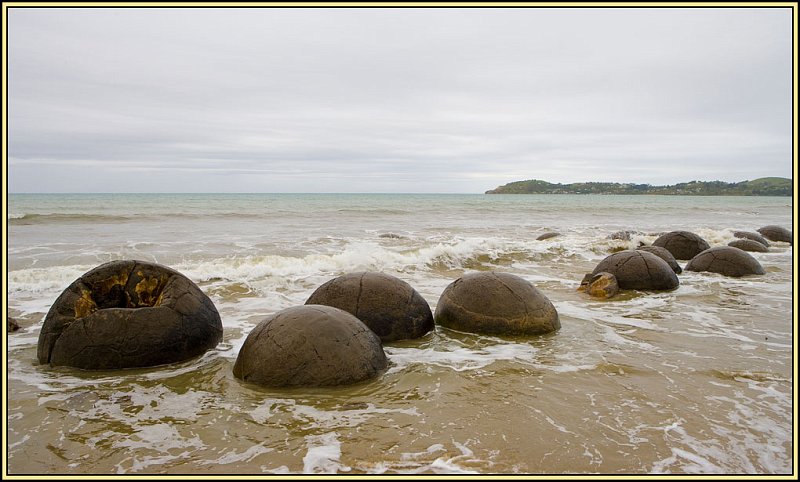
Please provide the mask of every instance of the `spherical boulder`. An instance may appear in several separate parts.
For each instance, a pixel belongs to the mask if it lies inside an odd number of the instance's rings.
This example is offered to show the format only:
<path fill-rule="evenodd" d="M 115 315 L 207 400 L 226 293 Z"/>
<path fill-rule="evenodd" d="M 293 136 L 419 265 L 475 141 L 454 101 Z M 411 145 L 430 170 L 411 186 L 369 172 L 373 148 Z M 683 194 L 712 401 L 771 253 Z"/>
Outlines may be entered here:
<path fill-rule="evenodd" d="M 664 260 L 676 274 L 680 274 L 682 272 L 682 268 L 680 266 L 677 262 L 675 258 L 669 251 L 664 248 L 656 246 L 643 246 L 636 249 L 638 250 L 645 251 L 653 254 Z"/>
<path fill-rule="evenodd" d="M 351 384 L 373 378 L 387 367 L 388 362 L 378 336 L 356 317 L 346 311 L 329 306 L 317 305 L 304 305 L 286 309 L 268 317 L 258 324 L 248 335 L 238 355 L 233 368 L 234 376 L 244 381 L 272 387 L 308 386 L 331 386 Z"/>
<path fill-rule="evenodd" d="M 768 225 L 757 230 L 758 232 L 771 241 L 780 242 L 786 242 L 792 244 L 793 240 L 792 232 L 780 226 L 774 225 Z"/>
<path fill-rule="evenodd" d="M 553 232 L 547 232 L 537 237 L 536 240 L 540 240 L 539 241 L 548 239 L 559 236 L 560 234 L 561 233 Z"/>
<path fill-rule="evenodd" d="M 734 231 L 733 236 L 737 238 L 746 239 L 752 240 L 761 243 L 764 247 L 769 247 L 769 242 L 761 235 L 757 233 L 748 232 L 744 231 Z"/>
<path fill-rule="evenodd" d="M 686 266 L 686 270 L 700 272 L 705 271 L 712 272 L 732 277 L 739 277 L 747 275 L 764 275 L 765 271 L 759 262 L 748 253 L 735 247 L 727 246 L 719 246 L 703 251 L 691 260 Z"/>
<path fill-rule="evenodd" d="M 38 341 L 37 356 L 41 364 L 60 365 L 92 370 L 156 366 L 186 360 L 199 355 L 216 346 L 222 338 L 222 323 L 214 304 L 197 285 L 183 275 L 167 267 L 143 261 L 112 261 L 99 266 L 82 275 L 62 292 L 45 317 Z"/>
<path fill-rule="evenodd" d="M 602 260 L 595 268 L 591 274 L 595 275 L 602 272 L 606 272 L 615 276 L 620 289 L 647 290 L 670 290 L 678 287 L 679 281 L 674 271 L 663 259 L 647 251 L 633 250 L 626 250 L 611 255 Z"/>
<path fill-rule="evenodd" d="M 535 335 L 548 333 L 560 329 L 560 323 L 556 309 L 546 296 L 539 291 L 534 285 L 520 277 L 510 274 L 491 271 L 471 273 L 463 276 L 446 287 L 439 299 L 434 316 L 436 323 L 442 326 L 465 332 L 504 335 Z"/>
<path fill-rule="evenodd" d="M 756 241 L 749 239 L 738 239 L 728 243 L 728 245 L 745 251 L 754 252 L 769 252 L 768 248 L 762 244 Z"/>
<path fill-rule="evenodd" d="M 678 260 L 689 260 L 704 250 L 709 248 L 710 246 L 706 241 L 696 234 L 686 231 L 674 231 L 662 235 L 653 242 L 653 246 L 662 247 L 666 249 Z"/>
<path fill-rule="evenodd" d="M 331 306 L 344 310 L 355 316 L 363 322 L 385 342 L 407 339 L 419 338 L 434 329 L 434 320 L 429 304 L 419 293 L 406 282 L 388 274 L 372 272 L 362 272 L 343 275 L 326 282 L 314 291 L 305 303 Z"/>

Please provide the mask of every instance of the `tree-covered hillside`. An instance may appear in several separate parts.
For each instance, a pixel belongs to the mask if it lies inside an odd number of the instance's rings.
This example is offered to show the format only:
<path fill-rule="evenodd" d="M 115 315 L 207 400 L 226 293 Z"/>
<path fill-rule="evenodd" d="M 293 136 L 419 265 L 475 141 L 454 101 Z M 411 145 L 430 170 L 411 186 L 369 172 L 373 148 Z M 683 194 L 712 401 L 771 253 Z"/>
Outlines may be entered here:
<path fill-rule="evenodd" d="M 766 177 L 748 181 L 730 183 L 719 181 L 693 181 L 664 186 L 656 186 L 645 184 L 593 182 L 564 184 L 547 182 L 540 180 L 532 180 L 511 182 L 492 190 L 486 191 L 486 194 L 627 194 L 674 195 L 725 195 L 748 196 L 792 196 L 792 183 L 791 179 L 777 177 Z"/>

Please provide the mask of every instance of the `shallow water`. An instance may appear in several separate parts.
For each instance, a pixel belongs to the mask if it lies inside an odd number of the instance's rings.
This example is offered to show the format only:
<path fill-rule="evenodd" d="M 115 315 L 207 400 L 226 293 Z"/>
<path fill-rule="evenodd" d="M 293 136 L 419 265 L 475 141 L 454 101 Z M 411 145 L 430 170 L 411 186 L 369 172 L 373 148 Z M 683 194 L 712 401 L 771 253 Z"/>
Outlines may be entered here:
<path fill-rule="evenodd" d="M 8 336 L 8 468 L 12 474 L 277 473 L 790 473 L 792 465 L 792 247 L 775 242 L 768 253 L 754 253 L 767 275 L 734 279 L 708 273 L 682 273 L 678 290 L 659 293 L 627 292 L 611 300 L 597 300 L 575 291 L 584 275 L 610 252 L 651 242 L 662 232 L 684 228 L 699 234 L 713 246 L 728 244 L 734 230 L 753 230 L 771 223 L 791 228 L 791 198 L 615 196 L 354 195 L 11 195 L 9 202 L 9 312 L 24 328 Z M 365 269 L 399 276 L 418 290 L 434 309 L 441 291 L 457 277 L 474 270 L 501 270 L 532 281 L 557 307 L 562 327 L 557 333 L 540 337 L 504 338 L 465 334 L 439 328 L 422 339 L 386 344 L 390 369 L 376 380 L 349 387 L 317 389 L 265 389 L 234 379 L 231 368 L 247 333 L 269 313 L 303 303 L 316 287 L 335 276 Z M 37 365 L 36 342 L 43 317 L 59 293 L 86 270 L 113 259 L 142 259 L 171 266 L 194 280 L 216 303 L 225 329 L 223 343 L 203 357 L 173 366 L 115 372 L 90 372 Z M 631 241 L 611 240 L 608 235 L 619 230 L 637 230 Z M 534 240 L 549 230 L 562 235 L 543 241 Z"/>

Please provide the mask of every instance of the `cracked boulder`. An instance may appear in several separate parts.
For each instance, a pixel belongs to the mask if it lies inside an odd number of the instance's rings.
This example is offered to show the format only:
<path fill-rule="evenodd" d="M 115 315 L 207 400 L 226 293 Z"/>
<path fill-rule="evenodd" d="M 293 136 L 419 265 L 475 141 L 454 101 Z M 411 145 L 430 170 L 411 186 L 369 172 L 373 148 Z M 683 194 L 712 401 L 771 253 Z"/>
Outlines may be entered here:
<path fill-rule="evenodd" d="M 105 263 L 87 272 L 66 288 L 56 300 L 45 317 L 38 341 L 37 354 L 39 363 L 96 370 L 157 366 L 186 360 L 198 356 L 217 345 L 222 337 L 222 323 L 214 304 L 197 285 L 183 275 L 167 267 L 148 262 L 128 260 Z"/>
<path fill-rule="evenodd" d="M 607 299 L 613 297 L 618 293 L 619 289 L 618 283 L 614 275 L 606 272 L 601 272 L 596 274 L 587 276 L 585 287 L 586 293 L 594 297 Z"/>
<path fill-rule="evenodd" d="M 645 251 L 653 254 L 664 260 L 676 274 L 680 274 L 682 272 L 682 268 L 680 266 L 677 262 L 675 258 L 669 251 L 664 248 L 656 246 L 645 246 L 641 247 L 638 247 L 637 250 Z"/>
<path fill-rule="evenodd" d="M 255 327 L 248 335 L 236 359 L 233 369 L 234 376 L 244 381 L 272 387 L 308 386 L 333 386 L 350 384 L 376 377 L 387 367 L 388 362 L 378 336 L 356 317 L 346 311 L 333 307 L 313 304 L 289 308 L 269 316 Z"/>
<path fill-rule="evenodd" d="M 792 245 L 793 239 L 792 232 L 780 226 L 774 225 L 768 225 L 757 230 L 759 233 L 771 241 L 778 242 L 786 242 Z"/>
<path fill-rule="evenodd" d="M 722 246 L 708 249 L 699 254 L 690 261 L 686 267 L 686 271 L 695 271 L 700 272 L 704 271 L 717 273 L 726 276 L 735 277 L 739 277 L 747 275 L 762 275 L 766 273 L 761 265 L 752 255 L 738 248 L 729 246 Z"/>
<path fill-rule="evenodd" d="M 640 250 L 626 250 L 611 255 L 602 260 L 593 270 L 592 275 L 604 272 L 609 273 L 615 276 L 620 289 L 642 290 L 671 290 L 678 287 L 679 281 L 676 274 L 666 261 L 652 253 Z"/>
<path fill-rule="evenodd" d="M 471 273 L 456 280 L 445 288 L 438 302 L 434 317 L 437 324 L 460 331 L 475 333 L 503 335 L 535 335 L 548 333 L 559 329 L 561 325 L 555 308 L 548 298 L 529 282 L 515 275 L 491 271 Z"/>
<path fill-rule="evenodd" d="M 653 246 L 661 247 L 666 249 L 678 260 L 689 260 L 701 252 L 711 247 L 703 238 L 693 233 L 686 231 L 674 231 L 662 235 L 653 242 Z"/>
<path fill-rule="evenodd" d="M 745 251 L 754 252 L 768 252 L 769 250 L 766 246 L 754 240 L 750 239 L 738 239 L 728 243 L 728 246 L 734 247 Z"/>
<path fill-rule="evenodd" d="M 733 234 L 734 237 L 742 239 L 747 239 L 752 240 L 758 242 L 764 246 L 769 248 L 769 243 L 766 238 L 759 234 L 745 231 L 734 231 Z"/>
<path fill-rule="evenodd" d="M 374 272 L 361 272 L 347 274 L 328 281 L 315 290 L 305 304 L 326 305 L 341 309 L 355 316 L 368 326 L 383 342 L 419 338 L 434 329 L 434 321 L 429 304 L 417 291 L 404 281 L 391 275 Z"/>

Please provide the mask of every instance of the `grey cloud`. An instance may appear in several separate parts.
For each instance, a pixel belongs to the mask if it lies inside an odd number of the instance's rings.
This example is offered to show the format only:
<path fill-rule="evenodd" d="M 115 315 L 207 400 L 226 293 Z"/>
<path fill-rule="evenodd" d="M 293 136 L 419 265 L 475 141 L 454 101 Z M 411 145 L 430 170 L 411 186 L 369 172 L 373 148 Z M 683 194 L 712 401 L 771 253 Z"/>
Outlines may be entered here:
<path fill-rule="evenodd" d="M 791 177 L 791 26 L 789 9 L 11 9 L 9 17 L 9 185 L 11 191 L 86 191 L 131 189 L 122 174 L 143 176 L 138 191 L 384 191 L 481 192 L 504 182 L 535 177 L 557 182 L 604 180 L 662 183 L 701 179 L 739 180 L 771 175 Z"/>

